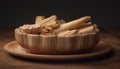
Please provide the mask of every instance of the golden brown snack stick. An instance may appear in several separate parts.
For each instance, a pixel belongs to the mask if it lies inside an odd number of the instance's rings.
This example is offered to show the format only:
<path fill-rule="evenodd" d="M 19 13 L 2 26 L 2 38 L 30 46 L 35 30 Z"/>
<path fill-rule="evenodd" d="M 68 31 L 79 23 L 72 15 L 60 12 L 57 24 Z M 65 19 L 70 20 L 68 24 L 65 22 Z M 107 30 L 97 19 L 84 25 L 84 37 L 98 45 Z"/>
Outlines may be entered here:
<path fill-rule="evenodd" d="M 44 24 L 49 23 L 49 21 L 54 20 L 58 19 L 57 18 L 57 16 L 55 15 L 53 15 L 49 17 L 37 23 L 37 24 L 42 25 L 46 25 Z"/>
<path fill-rule="evenodd" d="M 49 31 L 54 30 L 50 27 L 45 26 L 44 29 L 51 30 Z"/>
<path fill-rule="evenodd" d="M 91 17 L 90 16 L 87 16 L 80 18 L 76 20 L 63 24 L 61 24 L 61 26 L 53 31 L 56 33 L 58 33 L 62 31 L 73 29 L 78 28 L 78 27 L 83 25 L 87 22 L 91 20 Z"/>
<path fill-rule="evenodd" d="M 65 20 L 57 20 L 55 21 L 59 24 L 64 24 L 65 22 Z"/>
<path fill-rule="evenodd" d="M 73 29 L 75 30 L 70 30 L 70 32 L 65 36 L 72 36 L 76 34 L 77 33 L 77 29 Z"/>
<path fill-rule="evenodd" d="M 43 26 L 46 27 L 44 26 L 50 27 L 54 29 L 54 28 L 58 28 L 60 24 L 56 22 L 58 21 L 55 20 L 54 19 L 50 20 L 50 21 L 43 24 L 42 26 Z"/>
<path fill-rule="evenodd" d="M 67 30 L 65 31 L 61 31 L 63 32 L 58 33 L 58 36 L 65 36 L 66 35 L 71 31 Z"/>
<path fill-rule="evenodd" d="M 50 22 L 43 25 L 49 27 L 50 27 L 55 24 L 56 24 L 56 23 L 55 19 L 54 21 L 48 21 Z"/>
<path fill-rule="evenodd" d="M 46 33 L 49 32 L 47 29 L 42 29 L 42 33 Z"/>
<path fill-rule="evenodd" d="M 59 33 L 58 36 L 72 36 L 76 34 L 77 33 L 77 29 L 73 29 L 75 30 L 70 30 L 64 31 Z"/>
<path fill-rule="evenodd" d="M 94 31 L 94 26 L 92 25 L 87 27 L 86 27 L 78 30 L 78 35 L 88 33 L 90 33 Z"/>
<path fill-rule="evenodd" d="M 61 25 L 59 24 L 55 24 L 51 26 L 50 27 L 54 29 L 59 27 Z"/>
<path fill-rule="evenodd" d="M 41 30 L 42 35 L 44 33 L 51 33 L 52 30 L 54 30 L 50 27 L 44 26 L 46 27 L 42 27 Z"/>
<path fill-rule="evenodd" d="M 56 23 L 56 21 L 52 21 L 54 22 L 51 22 L 45 25 L 46 26 L 50 27 L 54 29 L 54 28 L 58 28 L 60 24 Z"/>
<path fill-rule="evenodd" d="M 92 22 L 90 22 L 83 24 L 83 25 L 78 27 L 77 29 L 79 29 L 87 27 L 92 25 Z"/>
<path fill-rule="evenodd" d="M 88 23 L 85 24 L 87 25 L 92 25 L 92 22 L 88 22 Z"/>
<path fill-rule="evenodd" d="M 36 24 L 43 20 L 45 17 L 46 16 L 36 16 L 35 23 Z"/>

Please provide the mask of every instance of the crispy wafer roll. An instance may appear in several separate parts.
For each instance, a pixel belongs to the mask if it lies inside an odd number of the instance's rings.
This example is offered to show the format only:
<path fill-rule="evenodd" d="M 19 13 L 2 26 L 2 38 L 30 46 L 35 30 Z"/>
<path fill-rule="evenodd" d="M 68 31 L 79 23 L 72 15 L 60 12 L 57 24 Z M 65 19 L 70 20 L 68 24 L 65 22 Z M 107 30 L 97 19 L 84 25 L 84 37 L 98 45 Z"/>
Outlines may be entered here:
<path fill-rule="evenodd" d="M 63 32 L 58 33 L 58 36 L 65 36 L 66 35 L 71 31 L 67 30 L 65 31 L 61 31 Z"/>
<path fill-rule="evenodd" d="M 63 24 L 61 24 L 61 26 L 53 31 L 56 33 L 60 33 L 59 32 L 72 29 L 77 28 L 80 26 L 84 25 L 85 23 L 91 20 L 91 17 L 90 16 L 87 16 L 80 18 L 76 20 Z"/>
<path fill-rule="evenodd" d="M 83 24 L 83 25 L 78 27 L 77 29 L 79 29 L 90 26 L 92 25 L 92 22 L 90 22 Z"/>
<path fill-rule="evenodd" d="M 44 25 L 45 26 L 53 28 L 53 26 L 57 24 L 56 21 L 50 21 L 50 22 Z"/>
<path fill-rule="evenodd" d="M 89 33 L 94 32 L 94 26 L 92 25 L 87 27 L 86 27 L 78 30 L 78 35 L 86 33 Z"/>
<path fill-rule="evenodd" d="M 46 25 L 44 24 L 48 23 L 50 22 L 48 21 L 55 20 L 57 19 L 56 15 L 53 15 L 49 17 L 37 23 L 37 24 L 42 25 Z"/>
<path fill-rule="evenodd" d="M 76 34 L 77 33 L 77 29 L 73 29 L 75 30 L 71 30 L 66 36 L 72 36 Z"/>
<path fill-rule="evenodd" d="M 37 24 L 45 18 L 45 16 L 36 16 L 35 23 L 36 24 Z"/>
<path fill-rule="evenodd" d="M 72 36 L 76 34 L 77 33 L 77 29 L 73 29 L 75 30 L 70 30 L 64 31 L 59 33 L 58 36 Z"/>
<path fill-rule="evenodd" d="M 41 26 L 43 26 L 50 27 L 54 29 L 54 28 L 58 28 L 60 24 L 55 21 L 57 20 L 52 20 L 48 22 Z"/>
<path fill-rule="evenodd" d="M 50 27 L 54 29 L 59 27 L 60 25 L 61 24 L 56 24 L 58 23 L 51 25 Z"/>
<path fill-rule="evenodd" d="M 55 22 L 57 21 L 50 21 L 50 22 L 45 24 L 44 26 L 50 27 L 51 26 L 57 23 Z"/>

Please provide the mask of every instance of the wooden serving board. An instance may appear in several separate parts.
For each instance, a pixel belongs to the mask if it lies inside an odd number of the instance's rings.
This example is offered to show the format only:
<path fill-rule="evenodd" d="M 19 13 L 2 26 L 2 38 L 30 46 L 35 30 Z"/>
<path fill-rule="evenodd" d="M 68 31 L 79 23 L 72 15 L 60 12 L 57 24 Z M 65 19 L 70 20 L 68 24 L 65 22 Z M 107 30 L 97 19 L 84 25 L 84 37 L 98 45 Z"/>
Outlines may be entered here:
<path fill-rule="evenodd" d="M 112 51 L 112 47 L 106 44 L 105 42 L 101 41 L 99 42 L 97 46 L 88 52 L 82 53 L 71 54 L 61 55 L 53 55 L 39 54 L 33 54 L 28 52 L 23 48 L 15 41 L 13 41 L 8 43 L 4 46 L 4 50 L 10 54 L 21 57 L 33 59 L 37 59 L 48 60 L 65 60 L 80 59 L 86 59 L 96 57 L 100 56 L 99 57 L 108 53 L 111 51 Z"/>

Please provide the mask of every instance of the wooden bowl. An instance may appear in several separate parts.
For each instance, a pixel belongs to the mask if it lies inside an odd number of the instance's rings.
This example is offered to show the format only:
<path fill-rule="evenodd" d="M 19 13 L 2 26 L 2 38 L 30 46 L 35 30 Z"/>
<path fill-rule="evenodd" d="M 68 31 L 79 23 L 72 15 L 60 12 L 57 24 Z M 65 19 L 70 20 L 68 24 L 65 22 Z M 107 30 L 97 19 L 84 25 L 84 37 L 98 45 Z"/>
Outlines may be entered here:
<path fill-rule="evenodd" d="M 85 50 L 87 50 L 92 48 L 96 46 L 96 45 L 99 41 L 99 33 L 97 32 L 95 32 L 87 34 L 83 34 L 79 36 L 65 36 L 61 37 L 63 36 L 59 37 L 61 36 L 51 35 L 48 36 L 44 35 L 32 34 L 28 34 L 20 32 L 20 31 L 17 27 L 15 30 L 15 37 L 17 42 L 24 48 L 29 52 L 34 53 L 50 54 L 62 54 L 74 52 Z"/>

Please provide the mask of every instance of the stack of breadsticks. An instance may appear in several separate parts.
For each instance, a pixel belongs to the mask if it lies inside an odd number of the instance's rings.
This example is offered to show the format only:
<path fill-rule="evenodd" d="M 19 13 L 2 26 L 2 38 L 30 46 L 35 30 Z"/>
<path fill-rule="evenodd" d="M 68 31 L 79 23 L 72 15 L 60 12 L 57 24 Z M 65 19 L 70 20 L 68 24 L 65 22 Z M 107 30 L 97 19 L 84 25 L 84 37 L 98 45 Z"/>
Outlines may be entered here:
<path fill-rule="evenodd" d="M 47 18 L 46 18 L 43 16 L 36 16 L 35 24 L 27 24 L 19 27 L 20 31 L 25 33 L 32 34 L 40 34 L 49 35 L 47 34 L 51 35 L 64 36 L 71 36 L 84 34 L 88 33 L 88 34 L 93 32 L 97 32 L 100 30 L 98 29 L 96 24 L 91 24 L 93 23 L 89 21 L 91 21 L 91 17 L 89 16 L 85 16 L 75 20 L 68 22 L 63 21 L 65 20 L 57 20 L 57 16 L 55 15 L 53 15 L 51 16 Z"/>

